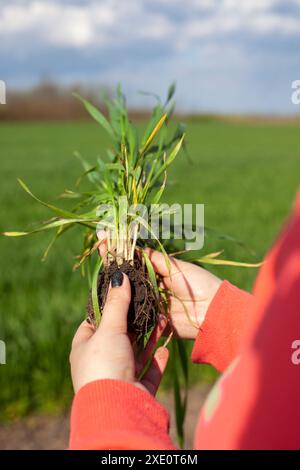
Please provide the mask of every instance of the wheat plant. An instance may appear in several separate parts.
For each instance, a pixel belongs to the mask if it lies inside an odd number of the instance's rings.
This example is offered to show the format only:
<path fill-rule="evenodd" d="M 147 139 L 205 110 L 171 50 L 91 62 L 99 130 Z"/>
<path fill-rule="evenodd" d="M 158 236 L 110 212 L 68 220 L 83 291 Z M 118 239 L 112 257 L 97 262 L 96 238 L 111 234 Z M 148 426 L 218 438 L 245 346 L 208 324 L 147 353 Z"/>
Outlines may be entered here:
<path fill-rule="evenodd" d="M 35 196 L 23 181 L 19 179 L 20 185 L 31 197 L 51 211 L 53 217 L 35 225 L 30 231 L 14 232 L 4 232 L 3 235 L 14 237 L 24 236 L 54 229 L 54 235 L 44 254 L 43 259 L 47 257 L 51 248 L 58 239 L 74 226 L 82 230 L 82 249 L 77 259 L 74 269 L 80 268 L 89 281 L 90 293 L 87 308 L 87 314 L 96 328 L 101 320 L 101 312 L 104 305 L 112 273 L 117 270 L 125 272 L 129 277 L 132 289 L 132 299 L 128 319 L 128 328 L 138 349 L 144 346 L 155 324 L 158 313 L 163 310 L 167 313 L 168 298 L 171 293 L 161 288 L 145 247 L 150 245 L 164 253 L 167 266 L 170 265 L 169 256 L 176 247 L 171 240 L 163 240 L 153 232 L 151 226 L 144 218 L 140 208 L 150 213 L 153 206 L 157 207 L 156 216 L 161 219 L 167 210 L 158 208 L 167 183 L 168 169 L 184 146 L 185 128 L 184 124 L 169 125 L 174 107 L 173 98 L 175 87 L 173 83 L 169 88 L 165 102 L 158 99 L 146 128 L 140 134 L 129 118 L 125 98 L 119 85 L 114 99 L 106 101 L 108 114 L 108 118 L 97 108 L 80 96 L 76 95 L 91 116 L 107 133 L 111 140 L 111 147 L 91 165 L 79 153 L 75 153 L 83 168 L 83 172 L 76 182 L 75 189 L 64 191 L 59 197 L 74 200 L 74 207 L 69 210 L 48 203 Z M 187 401 L 188 379 L 188 360 L 185 344 L 172 338 L 171 343 L 171 364 L 174 369 L 173 378 L 177 428 L 179 443 L 183 445 L 184 438 L 183 425 Z M 204 255 L 197 250 L 188 252 L 184 250 L 178 255 L 183 259 L 200 264 L 228 264 L 242 266 L 255 266 L 246 264 L 220 259 L 221 252 Z M 97 230 L 105 230 L 106 234 L 107 251 L 102 259 L 97 253 L 100 242 L 97 237 Z M 89 189 L 81 190 L 82 184 L 87 179 Z M 148 238 L 140 237 L 143 230 L 148 234 Z"/>

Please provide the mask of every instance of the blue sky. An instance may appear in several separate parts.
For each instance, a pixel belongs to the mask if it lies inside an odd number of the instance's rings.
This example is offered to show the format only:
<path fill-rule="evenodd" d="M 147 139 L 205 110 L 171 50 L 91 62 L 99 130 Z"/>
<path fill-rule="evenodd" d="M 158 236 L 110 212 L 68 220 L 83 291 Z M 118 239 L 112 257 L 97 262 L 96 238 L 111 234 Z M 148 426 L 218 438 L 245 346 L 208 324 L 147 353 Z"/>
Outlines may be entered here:
<path fill-rule="evenodd" d="M 300 0 L 81 0 L 0 0 L 0 79 L 5 80 L 8 88 L 29 86 L 39 81 L 41 77 L 50 77 L 65 84 L 80 82 L 112 86 L 121 81 L 131 104 L 139 106 L 149 103 L 149 99 L 139 95 L 138 90 L 148 90 L 163 95 L 172 80 L 177 81 L 177 100 L 179 109 L 205 112 L 300 113 L 300 107 L 291 104 L 291 82 L 300 78 Z"/>

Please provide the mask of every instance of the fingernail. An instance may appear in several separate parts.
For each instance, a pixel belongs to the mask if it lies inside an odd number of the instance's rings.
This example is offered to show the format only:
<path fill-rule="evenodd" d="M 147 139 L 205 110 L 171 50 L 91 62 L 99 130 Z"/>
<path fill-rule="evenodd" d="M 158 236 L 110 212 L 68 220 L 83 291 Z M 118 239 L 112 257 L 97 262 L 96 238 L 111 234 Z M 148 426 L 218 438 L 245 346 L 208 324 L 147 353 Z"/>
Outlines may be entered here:
<path fill-rule="evenodd" d="M 119 270 L 113 273 L 111 277 L 111 286 L 112 288 L 119 287 L 122 285 L 123 281 L 123 273 Z"/>

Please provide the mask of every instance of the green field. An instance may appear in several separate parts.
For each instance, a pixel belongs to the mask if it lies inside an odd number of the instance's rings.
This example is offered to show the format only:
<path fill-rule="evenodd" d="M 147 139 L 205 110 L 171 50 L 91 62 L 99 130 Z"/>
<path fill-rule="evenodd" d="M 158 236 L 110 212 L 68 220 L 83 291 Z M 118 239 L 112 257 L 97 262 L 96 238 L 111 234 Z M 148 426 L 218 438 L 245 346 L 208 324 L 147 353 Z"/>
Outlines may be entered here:
<path fill-rule="evenodd" d="M 250 249 L 207 235 L 203 253 L 225 247 L 224 256 L 245 261 L 260 261 L 288 213 L 299 182 L 300 168 L 300 124 L 250 124 L 195 120 L 189 124 L 187 138 L 192 164 L 181 154 L 171 171 L 165 200 L 169 202 L 192 203 L 205 203 L 205 224 L 221 233 L 228 233 L 244 242 Z M 72 335 L 85 313 L 87 282 L 71 270 L 75 256 L 80 250 L 79 235 L 70 231 L 54 248 L 46 264 L 39 261 L 51 235 L 38 235 L 22 239 L 0 239 L 1 261 L 0 287 L 1 295 L 0 338 L 7 344 L 7 364 L 0 367 L 0 419 L 10 419 L 34 411 L 55 412 L 69 405 L 72 394 L 69 374 L 68 357 Z M 92 162 L 94 157 L 103 153 L 108 141 L 96 124 L 85 123 L 28 123 L 0 124 L 1 180 L 1 206 L 0 231 L 25 229 L 32 222 L 50 217 L 46 210 L 26 195 L 17 183 L 16 178 L 21 177 L 35 193 L 45 200 L 51 201 L 66 188 L 71 188 L 81 170 L 73 154 L 75 149 Z M 214 271 L 250 291 L 255 275 L 255 269 L 222 268 Z M 212 379 L 212 375 L 207 368 L 198 368 L 192 372 L 204 380 Z"/>

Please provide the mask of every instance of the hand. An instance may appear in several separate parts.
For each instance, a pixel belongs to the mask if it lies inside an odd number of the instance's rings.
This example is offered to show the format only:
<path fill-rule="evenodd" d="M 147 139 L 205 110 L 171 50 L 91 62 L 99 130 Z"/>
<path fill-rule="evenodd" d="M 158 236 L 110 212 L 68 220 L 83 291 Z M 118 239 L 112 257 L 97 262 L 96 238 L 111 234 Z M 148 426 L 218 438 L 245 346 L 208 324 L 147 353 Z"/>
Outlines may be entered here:
<path fill-rule="evenodd" d="M 179 338 L 184 339 L 196 339 L 199 329 L 205 318 L 208 308 L 218 289 L 222 281 L 216 276 L 202 268 L 191 263 L 186 262 L 170 257 L 171 268 L 169 272 L 164 255 L 157 251 L 147 249 L 151 261 L 156 272 L 162 276 L 162 286 L 171 292 L 169 304 L 169 314 L 172 327 Z"/>
<path fill-rule="evenodd" d="M 164 347 L 158 348 L 153 357 L 150 367 L 141 381 L 137 378 L 141 371 L 152 355 L 158 340 L 167 324 L 167 320 L 164 316 L 160 315 L 157 325 L 152 333 L 147 345 L 138 362 L 135 360 L 134 353 L 130 339 L 127 333 L 127 317 L 131 296 L 129 277 L 118 271 L 116 276 L 113 276 L 99 327 L 96 331 L 86 320 L 79 327 L 74 337 L 70 357 L 72 379 L 75 393 L 83 386 L 90 382 L 101 379 L 114 379 L 128 382 L 155 395 L 168 361 L 168 350 Z"/>

